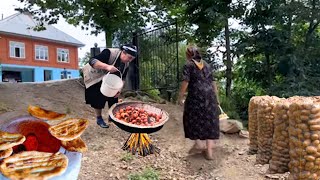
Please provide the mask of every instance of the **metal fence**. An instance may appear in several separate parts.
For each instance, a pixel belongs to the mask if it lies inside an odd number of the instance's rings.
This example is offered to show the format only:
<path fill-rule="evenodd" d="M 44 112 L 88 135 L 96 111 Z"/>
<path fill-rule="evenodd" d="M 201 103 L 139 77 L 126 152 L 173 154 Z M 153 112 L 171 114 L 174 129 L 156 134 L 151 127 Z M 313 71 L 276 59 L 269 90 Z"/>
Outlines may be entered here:
<path fill-rule="evenodd" d="M 163 25 L 141 32 L 135 33 L 133 37 L 133 44 L 137 45 L 138 51 L 138 56 L 132 64 L 131 71 L 131 77 L 132 89 L 136 90 L 165 89 L 174 89 L 178 87 L 179 73 L 178 46 L 178 31 L 177 22 Z"/>

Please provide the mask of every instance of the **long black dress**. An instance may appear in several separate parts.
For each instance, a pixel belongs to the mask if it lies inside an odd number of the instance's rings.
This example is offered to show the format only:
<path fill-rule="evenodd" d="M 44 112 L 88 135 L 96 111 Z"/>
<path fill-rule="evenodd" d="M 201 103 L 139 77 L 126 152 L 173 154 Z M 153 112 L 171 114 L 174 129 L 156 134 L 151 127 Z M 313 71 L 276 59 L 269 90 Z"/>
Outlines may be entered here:
<path fill-rule="evenodd" d="M 213 74 L 211 69 L 207 63 L 204 63 L 204 67 L 200 70 L 193 61 L 188 61 L 185 65 L 183 71 L 183 80 L 189 82 L 188 89 L 188 94 L 185 102 L 183 118 L 185 137 L 194 140 L 219 139 L 219 110 L 216 97 L 214 93 L 212 84 L 213 78 Z"/>

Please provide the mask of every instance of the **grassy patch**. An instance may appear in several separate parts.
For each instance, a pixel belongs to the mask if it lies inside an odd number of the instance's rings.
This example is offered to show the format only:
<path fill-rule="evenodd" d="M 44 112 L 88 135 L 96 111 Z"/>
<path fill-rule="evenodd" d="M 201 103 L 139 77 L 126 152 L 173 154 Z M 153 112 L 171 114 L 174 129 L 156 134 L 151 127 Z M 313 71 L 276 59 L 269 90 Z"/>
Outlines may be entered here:
<path fill-rule="evenodd" d="M 151 168 L 147 168 L 142 171 L 144 172 L 139 173 L 129 174 L 128 179 L 131 180 L 159 180 L 159 176 L 158 172 Z"/>
<path fill-rule="evenodd" d="M 125 153 L 121 159 L 123 161 L 127 162 L 131 162 L 133 159 L 134 158 L 132 154 L 130 153 L 126 153 L 126 155 Z"/>

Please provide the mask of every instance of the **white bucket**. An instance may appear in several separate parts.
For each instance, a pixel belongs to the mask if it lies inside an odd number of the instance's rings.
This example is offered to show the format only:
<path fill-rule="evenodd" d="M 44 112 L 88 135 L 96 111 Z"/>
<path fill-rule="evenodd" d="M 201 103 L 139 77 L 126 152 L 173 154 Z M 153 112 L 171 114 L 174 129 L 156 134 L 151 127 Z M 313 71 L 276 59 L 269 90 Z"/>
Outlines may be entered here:
<path fill-rule="evenodd" d="M 109 97 L 113 97 L 120 91 L 123 86 L 122 75 L 120 71 L 121 78 L 116 75 L 112 74 L 111 75 L 109 71 L 104 77 L 103 76 L 102 83 L 100 89 L 101 93 L 105 96 Z"/>

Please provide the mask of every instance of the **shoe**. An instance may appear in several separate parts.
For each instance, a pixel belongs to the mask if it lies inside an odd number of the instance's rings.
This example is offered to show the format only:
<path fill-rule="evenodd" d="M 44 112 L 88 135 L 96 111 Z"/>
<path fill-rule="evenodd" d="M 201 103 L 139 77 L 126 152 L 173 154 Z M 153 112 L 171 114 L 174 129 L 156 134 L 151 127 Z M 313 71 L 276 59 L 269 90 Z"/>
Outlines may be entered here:
<path fill-rule="evenodd" d="M 109 125 L 105 123 L 103 119 L 97 119 L 97 124 L 102 128 L 109 128 Z"/>

